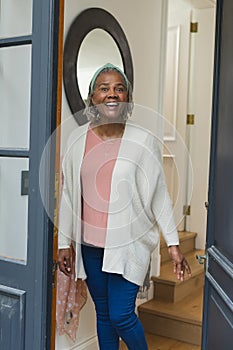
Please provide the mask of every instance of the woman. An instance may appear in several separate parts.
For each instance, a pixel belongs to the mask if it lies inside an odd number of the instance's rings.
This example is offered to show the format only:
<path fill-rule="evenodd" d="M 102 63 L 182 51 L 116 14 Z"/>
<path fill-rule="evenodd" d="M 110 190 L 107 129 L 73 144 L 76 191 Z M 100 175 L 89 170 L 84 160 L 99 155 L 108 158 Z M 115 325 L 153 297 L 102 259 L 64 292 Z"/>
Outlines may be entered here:
<path fill-rule="evenodd" d="M 76 248 L 76 278 L 86 279 L 87 284 L 96 309 L 97 317 L 97 330 L 100 350 L 117 350 L 119 346 L 119 338 L 121 337 L 130 350 L 143 350 L 148 348 L 142 326 L 134 311 L 136 298 L 140 285 L 142 285 L 149 266 L 151 253 L 159 242 L 158 226 L 161 230 L 168 245 L 169 254 L 173 262 L 177 278 L 183 281 L 185 271 L 191 276 L 190 267 L 179 249 L 179 241 L 172 215 L 172 209 L 165 182 L 161 162 L 159 149 L 155 137 L 148 131 L 128 121 L 132 108 L 132 93 L 129 81 L 121 70 L 111 64 L 106 64 L 95 73 L 90 84 L 86 112 L 90 120 L 88 124 L 80 127 L 70 143 L 63 162 L 64 183 L 60 210 L 59 245 L 59 269 L 69 276 L 71 269 L 71 242 Z"/>

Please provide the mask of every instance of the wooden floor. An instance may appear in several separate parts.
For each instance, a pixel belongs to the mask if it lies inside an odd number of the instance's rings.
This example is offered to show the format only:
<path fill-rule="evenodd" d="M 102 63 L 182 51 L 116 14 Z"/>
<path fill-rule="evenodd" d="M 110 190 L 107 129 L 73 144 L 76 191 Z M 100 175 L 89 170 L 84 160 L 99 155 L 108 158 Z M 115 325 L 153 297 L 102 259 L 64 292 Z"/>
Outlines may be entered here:
<path fill-rule="evenodd" d="M 193 345 L 185 343 L 180 342 L 176 340 L 153 335 L 151 334 L 147 334 L 146 336 L 149 350 L 199 350 L 202 348 L 199 346 Z M 125 350 L 128 348 L 122 343 L 120 347 L 120 350 Z"/>

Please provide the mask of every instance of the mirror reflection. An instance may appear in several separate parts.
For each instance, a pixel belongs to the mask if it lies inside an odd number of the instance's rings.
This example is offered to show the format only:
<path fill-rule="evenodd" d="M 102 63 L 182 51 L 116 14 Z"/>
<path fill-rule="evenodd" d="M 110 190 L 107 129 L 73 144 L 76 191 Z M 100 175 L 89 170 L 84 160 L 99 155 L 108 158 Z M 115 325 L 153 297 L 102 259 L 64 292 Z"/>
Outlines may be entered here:
<path fill-rule="evenodd" d="M 81 95 L 83 100 L 87 99 L 88 91 L 88 85 L 95 71 L 101 66 L 108 62 L 110 62 L 124 70 L 123 64 L 120 52 L 118 48 L 116 43 L 110 34 L 105 31 L 101 29 L 94 29 L 88 33 L 81 44 L 77 61 L 77 75 L 78 83 Z"/>

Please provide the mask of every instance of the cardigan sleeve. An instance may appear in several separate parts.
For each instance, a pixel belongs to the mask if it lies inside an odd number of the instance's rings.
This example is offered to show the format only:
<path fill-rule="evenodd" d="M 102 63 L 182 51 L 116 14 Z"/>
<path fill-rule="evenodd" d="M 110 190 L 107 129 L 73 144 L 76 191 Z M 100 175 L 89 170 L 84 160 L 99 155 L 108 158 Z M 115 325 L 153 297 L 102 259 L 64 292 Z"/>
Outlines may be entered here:
<path fill-rule="evenodd" d="M 172 205 L 168 191 L 162 162 L 162 158 L 158 143 L 155 137 L 153 137 L 152 144 L 152 150 L 154 158 L 154 167 L 153 171 L 156 176 L 155 185 L 154 189 L 151 203 L 151 207 L 155 220 L 159 227 L 168 246 L 175 245 L 179 245 L 179 238 L 174 219 Z"/>
<path fill-rule="evenodd" d="M 69 151 L 62 162 L 63 180 L 64 178 L 63 185 L 59 213 L 59 219 L 58 242 L 58 248 L 60 249 L 69 248 L 71 243 L 72 232 L 73 224 L 72 219 L 73 221 L 72 198 L 72 164 Z"/>

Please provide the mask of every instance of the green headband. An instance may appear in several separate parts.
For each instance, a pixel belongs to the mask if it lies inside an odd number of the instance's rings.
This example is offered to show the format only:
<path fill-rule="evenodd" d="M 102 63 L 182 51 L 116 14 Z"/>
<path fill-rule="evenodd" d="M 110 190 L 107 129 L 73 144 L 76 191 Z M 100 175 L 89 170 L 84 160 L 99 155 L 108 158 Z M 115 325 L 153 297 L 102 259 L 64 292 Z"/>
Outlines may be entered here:
<path fill-rule="evenodd" d="M 127 93 L 129 89 L 129 82 L 124 72 L 118 67 L 110 63 L 107 63 L 98 69 L 94 74 L 90 83 L 89 90 L 89 94 L 93 92 L 95 84 L 97 78 L 103 71 L 114 70 L 121 74 L 125 81 L 126 85 Z"/>

